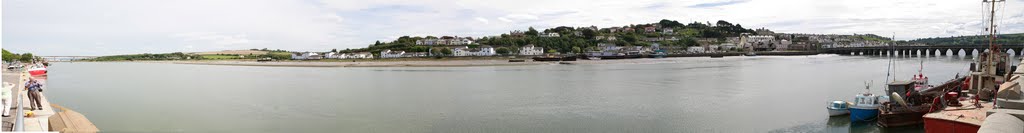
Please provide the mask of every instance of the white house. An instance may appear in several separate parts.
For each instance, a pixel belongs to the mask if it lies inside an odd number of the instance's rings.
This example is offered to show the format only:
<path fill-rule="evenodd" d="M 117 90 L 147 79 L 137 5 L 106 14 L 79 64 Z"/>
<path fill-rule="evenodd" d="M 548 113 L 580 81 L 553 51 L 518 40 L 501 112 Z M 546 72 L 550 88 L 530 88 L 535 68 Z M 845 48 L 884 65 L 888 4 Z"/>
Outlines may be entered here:
<path fill-rule="evenodd" d="M 496 52 L 493 47 L 489 46 L 481 46 L 478 48 L 473 48 L 463 47 L 455 48 L 452 50 L 454 56 L 492 56 L 496 54 Z"/>
<path fill-rule="evenodd" d="M 351 53 L 345 53 L 329 52 L 330 53 L 325 53 L 323 56 L 324 59 L 345 59 L 350 57 Z"/>
<path fill-rule="evenodd" d="M 656 27 L 650 26 L 646 26 L 648 27 L 644 27 L 644 31 L 648 33 L 652 33 L 656 32 Z"/>
<path fill-rule="evenodd" d="M 687 48 L 687 51 L 693 53 L 702 53 L 706 50 L 705 49 L 704 47 L 696 46 L 692 46 Z"/>
<path fill-rule="evenodd" d="M 473 41 L 467 38 L 455 38 L 457 39 L 450 40 L 450 45 L 468 45 L 473 44 Z"/>
<path fill-rule="evenodd" d="M 421 39 L 416 41 L 416 45 L 436 45 L 438 41 L 438 39 Z"/>
<path fill-rule="evenodd" d="M 519 55 L 543 55 L 544 53 L 545 52 L 543 47 L 536 47 L 533 45 L 527 45 L 525 46 L 520 48 Z"/>
<path fill-rule="evenodd" d="M 404 58 L 415 57 L 425 57 L 427 56 L 427 52 L 407 52 L 403 54 L 400 56 Z"/>
<path fill-rule="evenodd" d="M 746 49 L 757 50 L 761 51 L 759 50 L 773 49 L 773 45 L 775 45 L 775 37 L 770 35 L 751 35 L 747 36 L 744 36 L 741 40 L 740 44 L 739 45 L 744 47 Z"/>
<path fill-rule="evenodd" d="M 560 37 L 560 34 L 556 33 L 543 33 L 545 34 L 541 34 L 540 37 Z"/>
<path fill-rule="evenodd" d="M 790 45 L 791 43 L 792 45 L 792 41 L 784 39 L 783 39 L 778 42 L 780 43 L 776 45 L 775 48 L 776 51 L 784 51 L 788 50 L 788 49 Z"/>
<path fill-rule="evenodd" d="M 291 58 L 291 59 L 296 60 L 311 60 L 322 59 L 322 57 L 320 54 L 313 52 L 304 52 L 300 53 L 292 53 Z"/>
<path fill-rule="evenodd" d="M 366 52 L 362 52 L 360 53 L 356 53 L 346 54 L 348 55 L 344 58 L 355 59 L 372 59 L 373 57 L 372 53 Z"/>
<path fill-rule="evenodd" d="M 398 51 L 386 50 L 382 50 L 380 56 L 382 58 L 398 58 L 402 56 L 405 52 L 403 51 Z"/>
<path fill-rule="evenodd" d="M 671 28 L 663 28 L 662 33 L 665 34 L 673 34 L 674 32 L 675 31 Z"/>

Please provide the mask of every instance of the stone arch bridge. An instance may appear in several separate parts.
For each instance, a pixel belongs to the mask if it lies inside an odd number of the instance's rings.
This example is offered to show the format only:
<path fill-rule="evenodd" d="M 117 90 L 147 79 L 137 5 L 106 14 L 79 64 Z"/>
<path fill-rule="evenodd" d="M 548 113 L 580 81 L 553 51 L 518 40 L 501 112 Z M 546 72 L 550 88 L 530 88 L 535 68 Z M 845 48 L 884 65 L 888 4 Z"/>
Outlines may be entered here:
<path fill-rule="evenodd" d="M 964 54 L 964 55 L 971 56 L 976 53 L 980 53 L 988 50 L 989 46 L 987 44 L 983 45 L 950 45 L 928 46 L 923 45 L 901 46 L 888 47 L 890 46 L 854 47 L 822 48 L 822 53 L 828 53 L 844 55 L 889 55 L 912 56 L 924 55 L 931 56 L 948 56 Z M 1004 52 L 1016 55 L 1024 55 L 1024 44 L 1017 44 L 1013 45 L 1001 45 L 1000 48 L 1002 52 Z"/>

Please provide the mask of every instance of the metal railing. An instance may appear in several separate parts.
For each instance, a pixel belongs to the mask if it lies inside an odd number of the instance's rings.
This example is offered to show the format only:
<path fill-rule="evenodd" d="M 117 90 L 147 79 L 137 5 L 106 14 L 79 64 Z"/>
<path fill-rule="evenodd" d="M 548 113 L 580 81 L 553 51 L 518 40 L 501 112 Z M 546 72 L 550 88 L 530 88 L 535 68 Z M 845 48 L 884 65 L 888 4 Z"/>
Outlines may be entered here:
<path fill-rule="evenodd" d="M 14 128 L 14 132 L 23 132 L 24 130 L 24 119 L 25 115 L 23 107 L 23 97 L 20 92 L 19 94 L 18 92 L 17 102 L 17 114 L 15 123 Z M 18 85 L 22 83 L 18 82 L 18 84 L 14 85 L 17 87 L 13 89 L 18 89 L 20 90 L 22 88 L 17 88 Z"/>

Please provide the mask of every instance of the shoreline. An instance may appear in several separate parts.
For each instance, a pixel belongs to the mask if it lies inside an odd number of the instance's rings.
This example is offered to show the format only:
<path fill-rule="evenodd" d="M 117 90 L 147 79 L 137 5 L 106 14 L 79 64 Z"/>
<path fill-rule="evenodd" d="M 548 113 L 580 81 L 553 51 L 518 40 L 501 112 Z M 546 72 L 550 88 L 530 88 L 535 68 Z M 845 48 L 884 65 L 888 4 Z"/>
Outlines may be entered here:
<path fill-rule="evenodd" d="M 97 62 L 127 62 L 160 63 L 200 65 L 242 66 L 284 67 L 464 67 L 487 66 L 517 66 L 540 65 L 558 65 L 560 61 L 553 61 L 547 62 L 533 61 L 529 58 L 509 58 L 501 56 L 495 56 L 493 57 L 466 57 L 444 58 L 440 59 L 432 58 L 401 58 L 379 59 L 339 59 L 307 60 L 290 60 L 278 61 L 258 62 L 253 59 L 215 60 L 167 60 L 145 61 L 94 61 Z M 727 57 L 734 56 L 743 56 L 744 53 L 732 52 L 724 52 L 722 53 L 710 53 L 675 55 L 669 55 L 665 58 L 645 58 L 623 59 L 590 60 L 582 59 L 575 61 L 564 61 L 570 64 L 602 64 L 631 63 L 641 63 L 664 62 L 668 59 L 677 58 L 704 58 L 716 55 Z M 757 52 L 757 56 L 806 56 L 821 55 L 818 52 Z M 527 62 L 507 62 L 511 59 L 522 59 Z"/>
<path fill-rule="evenodd" d="M 439 60 L 441 61 L 379 61 L 357 62 L 316 61 L 281 61 L 261 62 L 237 60 L 233 60 L 231 61 L 175 61 L 159 62 L 162 63 L 183 64 L 198 65 L 212 65 L 235 66 L 254 66 L 277 67 L 461 67 L 484 66 L 516 66 L 552 64 L 558 62 L 509 62 L 506 60 L 471 60 L 449 61 Z"/>

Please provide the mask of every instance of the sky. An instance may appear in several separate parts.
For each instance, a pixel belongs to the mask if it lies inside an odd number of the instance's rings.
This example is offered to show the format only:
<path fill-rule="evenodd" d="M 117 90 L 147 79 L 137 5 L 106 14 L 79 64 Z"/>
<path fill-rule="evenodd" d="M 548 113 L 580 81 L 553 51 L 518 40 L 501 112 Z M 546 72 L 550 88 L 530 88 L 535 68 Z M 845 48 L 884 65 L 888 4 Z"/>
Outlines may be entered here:
<path fill-rule="evenodd" d="M 402 36 L 460 36 L 477 37 L 497 35 L 514 30 L 524 30 L 530 27 L 541 29 L 563 26 L 581 27 L 586 26 L 609 27 L 633 24 L 654 23 L 663 19 L 676 20 L 682 22 L 712 22 L 724 20 L 752 29 L 766 28 L 776 32 L 828 34 L 875 34 L 883 36 L 894 36 L 899 40 L 984 34 L 983 15 L 986 9 L 980 0 L 692 0 L 420 0 L 58 0 L 4 0 L 2 4 L 2 47 L 16 53 L 30 52 L 37 55 L 54 56 L 89 56 L 150 53 L 191 52 L 264 48 L 297 51 L 328 51 L 332 49 L 359 48 L 365 47 L 377 41 L 390 41 Z M 1007 0 L 997 13 L 1000 33 L 1024 33 L 1024 0 Z"/>

